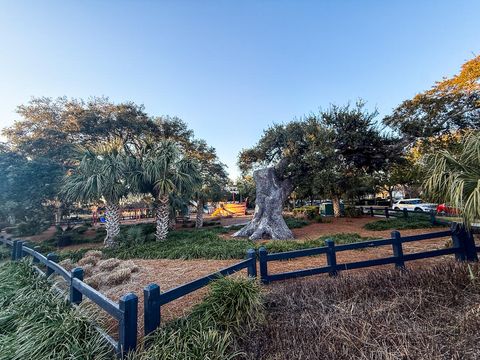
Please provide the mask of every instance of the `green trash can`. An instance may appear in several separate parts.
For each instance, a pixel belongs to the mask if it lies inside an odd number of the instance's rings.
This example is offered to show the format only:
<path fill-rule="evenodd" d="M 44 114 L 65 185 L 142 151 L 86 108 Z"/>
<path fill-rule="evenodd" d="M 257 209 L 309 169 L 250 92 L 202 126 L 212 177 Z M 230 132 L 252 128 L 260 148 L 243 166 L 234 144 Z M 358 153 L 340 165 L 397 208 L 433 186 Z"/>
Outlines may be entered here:
<path fill-rule="evenodd" d="M 323 204 L 322 205 L 322 214 L 326 216 L 333 216 L 334 214 L 333 208 L 333 204 L 331 203 L 325 203 Z"/>
<path fill-rule="evenodd" d="M 321 214 L 325 216 L 334 216 L 333 204 L 331 203 L 323 203 L 320 208 Z M 341 202 L 340 207 L 341 213 L 344 214 L 344 204 L 342 203 Z"/>

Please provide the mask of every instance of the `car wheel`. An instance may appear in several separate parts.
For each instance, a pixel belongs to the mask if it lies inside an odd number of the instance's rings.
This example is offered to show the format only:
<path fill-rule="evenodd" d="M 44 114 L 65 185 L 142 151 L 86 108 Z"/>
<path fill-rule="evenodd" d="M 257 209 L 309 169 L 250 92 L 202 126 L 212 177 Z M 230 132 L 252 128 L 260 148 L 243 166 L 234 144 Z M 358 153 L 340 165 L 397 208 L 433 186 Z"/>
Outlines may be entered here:
<path fill-rule="evenodd" d="M 420 208 L 415 208 L 414 211 L 417 212 L 422 212 L 424 211 Z"/>
<path fill-rule="evenodd" d="M 400 210 L 400 208 L 399 207 L 395 207 L 394 210 Z"/>

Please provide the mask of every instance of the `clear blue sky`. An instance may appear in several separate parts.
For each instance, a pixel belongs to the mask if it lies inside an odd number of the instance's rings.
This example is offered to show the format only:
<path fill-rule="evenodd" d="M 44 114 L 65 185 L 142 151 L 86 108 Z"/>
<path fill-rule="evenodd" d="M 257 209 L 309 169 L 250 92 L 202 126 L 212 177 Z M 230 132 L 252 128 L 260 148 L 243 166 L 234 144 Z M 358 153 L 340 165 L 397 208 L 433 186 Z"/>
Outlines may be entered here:
<path fill-rule="evenodd" d="M 284 122 L 333 103 L 341 104 L 362 97 L 372 108 L 376 106 L 382 115 L 388 114 L 395 105 L 432 85 L 434 81 L 457 72 L 463 62 L 480 52 L 480 1 L 293 1 L 200 1 L 106 1 L 42 1 L 0 0 L 0 126 L 7 126 L 18 118 L 14 111 L 17 105 L 27 102 L 31 96 L 64 96 L 85 98 L 96 95 L 105 95 L 116 101 L 130 100 L 143 104 L 150 115 L 175 115 L 185 120 L 197 135 L 216 147 L 221 159 L 228 165 L 231 176 L 237 176 L 236 159 L 239 151 L 254 144 L 260 137 L 263 129 L 274 122 Z"/>

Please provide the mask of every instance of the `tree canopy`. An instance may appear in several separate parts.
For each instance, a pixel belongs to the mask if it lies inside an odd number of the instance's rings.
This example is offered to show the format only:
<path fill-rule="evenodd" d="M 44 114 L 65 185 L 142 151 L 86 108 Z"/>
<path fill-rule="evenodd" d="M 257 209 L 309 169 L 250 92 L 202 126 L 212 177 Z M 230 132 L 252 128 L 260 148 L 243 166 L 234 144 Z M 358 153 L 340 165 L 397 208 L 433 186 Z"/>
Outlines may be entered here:
<path fill-rule="evenodd" d="M 464 63 L 460 72 L 456 75 L 438 82 L 430 89 L 418 94 L 414 97 L 403 102 L 388 116 L 384 118 L 384 123 L 400 133 L 400 135 L 410 142 L 419 139 L 427 139 L 431 137 L 451 134 L 459 130 L 480 128 L 480 55 Z"/>

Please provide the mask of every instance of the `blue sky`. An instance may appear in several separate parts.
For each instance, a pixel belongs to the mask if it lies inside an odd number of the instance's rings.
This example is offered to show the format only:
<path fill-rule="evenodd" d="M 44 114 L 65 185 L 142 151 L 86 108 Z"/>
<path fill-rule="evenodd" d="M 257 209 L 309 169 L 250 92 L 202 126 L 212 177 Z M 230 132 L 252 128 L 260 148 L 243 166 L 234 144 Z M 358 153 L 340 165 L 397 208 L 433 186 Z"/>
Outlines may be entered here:
<path fill-rule="evenodd" d="M 239 151 L 256 143 L 265 128 L 274 122 L 285 122 L 333 103 L 341 104 L 363 98 L 370 108 L 377 107 L 381 115 L 387 114 L 400 102 L 431 86 L 437 80 L 455 73 L 463 62 L 480 53 L 480 1 L 281 1 L 200 1 L 106 1 L 6 1 L 0 1 L 0 127 L 8 126 L 16 119 L 15 108 L 35 96 L 63 96 L 85 98 L 104 95 L 117 102 L 127 100 L 143 104 L 149 114 L 178 116 L 187 122 L 197 135 L 216 147 L 222 161 L 227 164 L 232 177 L 238 176 L 236 160 Z"/>

